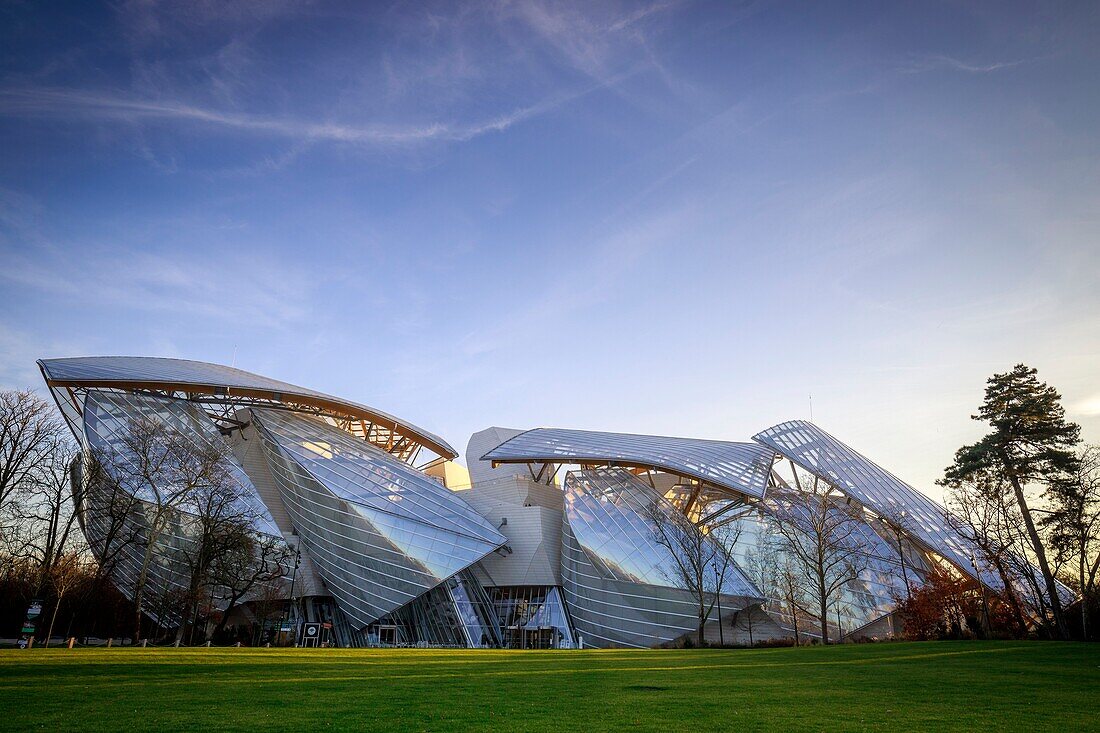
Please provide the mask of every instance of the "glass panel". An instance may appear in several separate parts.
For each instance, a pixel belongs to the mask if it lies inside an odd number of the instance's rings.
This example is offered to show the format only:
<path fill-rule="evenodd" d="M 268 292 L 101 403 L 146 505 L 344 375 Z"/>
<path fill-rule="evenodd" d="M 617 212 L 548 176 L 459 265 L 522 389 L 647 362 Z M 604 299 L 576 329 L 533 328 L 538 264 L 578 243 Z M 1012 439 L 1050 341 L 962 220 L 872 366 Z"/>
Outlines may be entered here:
<path fill-rule="evenodd" d="M 597 463 L 603 461 L 650 466 L 697 478 L 738 493 L 759 497 L 764 495 L 773 458 L 773 451 L 756 444 L 575 430 L 539 428 L 522 433 L 506 441 L 483 456 L 481 460 L 525 461 L 559 463 Z"/>
<path fill-rule="evenodd" d="M 252 413 L 268 463 L 293 525 L 324 581 L 350 619 L 361 628 L 391 614 L 504 544 L 505 538 L 453 492 L 389 454 L 315 417 L 292 412 L 253 408 Z M 415 607 L 409 613 L 430 614 L 421 620 L 438 617 L 438 610 Z"/>

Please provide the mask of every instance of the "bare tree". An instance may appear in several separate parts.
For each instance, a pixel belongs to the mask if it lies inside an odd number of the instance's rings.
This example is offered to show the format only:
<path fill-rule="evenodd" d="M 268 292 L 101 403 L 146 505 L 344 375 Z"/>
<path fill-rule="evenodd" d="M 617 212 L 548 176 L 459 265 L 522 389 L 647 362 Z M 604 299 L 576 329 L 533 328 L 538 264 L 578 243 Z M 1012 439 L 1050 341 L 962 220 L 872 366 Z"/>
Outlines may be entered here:
<path fill-rule="evenodd" d="M 95 524 L 91 527 L 85 527 L 93 553 L 97 560 L 93 582 L 93 589 L 96 593 L 113 573 L 125 551 L 139 540 L 141 535 L 141 503 L 126 484 L 120 481 L 105 467 L 112 458 L 106 451 L 96 449 L 86 454 L 82 466 L 82 475 L 78 481 L 73 500 L 79 513 L 83 504 L 94 506 L 94 510 L 88 514 L 88 520 Z"/>
<path fill-rule="evenodd" d="M 882 533 L 897 553 L 907 598 L 912 592 L 912 586 L 909 575 L 909 569 L 907 565 L 907 552 L 910 547 L 907 537 L 912 531 L 912 520 L 904 509 L 893 508 L 879 513 L 879 522 L 882 529 Z"/>
<path fill-rule="evenodd" d="M 760 591 L 768 598 L 778 598 L 780 590 L 779 571 L 779 555 L 775 537 L 769 532 L 765 531 L 758 535 L 756 544 L 744 553 L 744 559 L 739 564 Z M 761 607 L 755 604 L 737 612 L 735 625 L 744 627 L 748 634 L 750 647 L 754 642 L 754 610 Z"/>
<path fill-rule="evenodd" d="M 806 610 L 806 594 L 803 576 L 794 562 L 789 559 L 777 565 L 777 579 L 779 596 L 787 607 L 791 615 L 796 646 L 800 643 L 799 614 L 804 613 L 810 615 Z"/>
<path fill-rule="evenodd" d="M 785 488 L 772 491 L 768 503 L 779 519 L 774 526 L 779 539 L 781 551 L 790 557 L 802 578 L 804 586 L 817 608 L 822 642 L 828 643 L 828 611 L 848 584 L 857 579 L 866 568 L 869 548 L 863 533 L 864 524 L 856 508 L 850 507 L 842 494 L 817 477 L 807 477 L 797 483 L 803 488 Z"/>
<path fill-rule="evenodd" d="M 229 541 L 214 559 L 212 567 L 212 580 L 227 591 L 228 595 L 221 619 L 212 634 L 216 636 L 224 630 L 232 610 L 246 598 L 255 593 L 259 594 L 272 587 L 279 588 L 281 579 L 289 572 L 295 554 L 290 545 L 281 538 L 254 532 L 249 529 L 241 527 L 229 537 Z"/>
<path fill-rule="evenodd" d="M 190 495 L 184 525 L 192 541 L 180 548 L 179 556 L 189 569 L 187 596 L 190 600 L 189 622 L 193 636 L 201 601 L 214 596 L 217 584 L 211 577 L 212 565 L 217 561 L 224 567 L 230 555 L 239 547 L 242 535 L 250 532 L 260 513 L 245 500 L 247 488 L 232 472 L 230 460 L 225 447 L 213 447 L 212 451 L 222 454 L 220 460 L 211 460 L 203 480 L 196 485 Z M 188 621 L 185 616 L 177 632 L 177 639 L 182 641 Z M 248 562 L 248 558 L 235 555 L 235 559 Z"/>
<path fill-rule="evenodd" d="M 45 638 L 45 646 L 49 646 L 58 612 L 64 597 L 73 587 L 86 577 L 82 553 L 75 551 L 60 554 L 55 557 L 49 568 L 49 580 L 55 595 L 55 603 L 51 618 Z"/>
<path fill-rule="evenodd" d="M 980 574 L 983 569 L 995 573 L 999 580 L 1004 597 L 1015 618 L 1016 634 L 1023 635 L 1026 629 L 1029 615 L 1041 618 L 1043 593 L 1038 585 L 1034 570 L 1019 561 L 1026 556 L 1026 540 L 1017 504 L 1008 484 L 991 472 L 981 472 L 954 484 L 945 495 L 948 511 L 944 513 L 945 523 L 978 551 L 973 559 L 975 573 Z M 1035 607 L 1030 615 L 1025 609 L 1026 598 L 1031 598 Z M 1021 586 L 1031 589 L 1025 597 L 1021 597 L 1019 590 Z"/>
<path fill-rule="evenodd" d="M 726 524 L 706 532 L 693 524 L 672 505 L 660 498 L 656 498 L 646 506 L 646 518 L 652 530 L 655 541 L 667 550 L 672 564 L 662 569 L 671 583 L 690 592 L 696 601 L 698 618 L 698 643 L 703 646 L 705 625 L 718 601 L 718 596 L 735 571 L 730 551 L 738 539 L 740 530 L 733 524 Z"/>
<path fill-rule="evenodd" d="M 229 471 L 225 452 L 211 443 L 198 443 L 176 428 L 160 420 L 142 417 L 130 419 L 114 447 L 99 459 L 102 467 L 111 477 L 110 484 L 119 491 L 141 499 L 138 505 L 140 533 L 137 541 L 142 547 L 142 558 L 133 589 L 135 609 L 133 636 L 135 643 L 140 640 L 146 593 L 151 566 L 158 557 L 167 564 L 173 549 L 163 542 L 168 528 L 174 528 L 180 536 L 188 533 L 185 509 L 193 505 L 199 492 L 224 482 Z"/>
<path fill-rule="evenodd" d="M 1041 523 L 1049 530 L 1057 564 L 1070 564 L 1081 596 L 1082 638 L 1088 639 L 1088 608 L 1090 600 L 1096 592 L 1098 572 L 1100 572 L 1100 444 L 1084 447 L 1078 454 L 1079 464 L 1071 477 L 1065 481 L 1054 484 L 1048 492 L 1052 511 Z"/>
<path fill-rule="evenodd" d="M 44 461 L 50 460 L 65 431 L 63 424 L 53 407 L 31 390 L 0 390 L 0 540 L 7 545 L 13 532 L 25 526 L 23 519 L 8 506 L 20 492 L 32 491 L 37 483 Z"/>
<path fill-rule="evenodd" d="M 70 469 L 75 448 L 68 436 L 59 433 L 48 442 L 27 485 L 18 492 L 18 499 L 10 504 L 11 516 L 18 518 L 25 532 L 16 552 L 34 563 L 39 568 L 40 584 L 48 584 L 52 567 L 66 552 L 73 538 L 73 531 L 76 520 L 70 476 Z"/>

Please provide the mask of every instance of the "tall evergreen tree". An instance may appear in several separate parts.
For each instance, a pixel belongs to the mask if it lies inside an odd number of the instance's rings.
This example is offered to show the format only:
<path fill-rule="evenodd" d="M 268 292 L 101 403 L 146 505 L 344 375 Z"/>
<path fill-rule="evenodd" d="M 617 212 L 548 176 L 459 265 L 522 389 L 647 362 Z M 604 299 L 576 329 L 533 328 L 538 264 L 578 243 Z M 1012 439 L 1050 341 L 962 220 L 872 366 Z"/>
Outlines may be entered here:
<path fill-rule="evenodd" d="M 1011 487 L 1020 511 L 1026 534 L 1040 569 L 1059 636 L 1069 638 L 1055 579 L 1025 491 L 1027 485 L 1036 483 L 1048 488 L 1066 480 L 1077 470 L 1078 460 L 1074 450 L 1079 441 L 1080 426 L 1065 420 L 1065 411 L 1058 390 L 1038 380 L 1036 369 L 1018 363 L 1010 372 L 994 375 L 988 380 L 983 405 L 972 419 L 990 423 L 992 431 L 976 443 L 964 446 L 956 452 L 954 463 L 946 469 L 944 485 L 957 486 L 986 472 L 1002 477 Z"/>

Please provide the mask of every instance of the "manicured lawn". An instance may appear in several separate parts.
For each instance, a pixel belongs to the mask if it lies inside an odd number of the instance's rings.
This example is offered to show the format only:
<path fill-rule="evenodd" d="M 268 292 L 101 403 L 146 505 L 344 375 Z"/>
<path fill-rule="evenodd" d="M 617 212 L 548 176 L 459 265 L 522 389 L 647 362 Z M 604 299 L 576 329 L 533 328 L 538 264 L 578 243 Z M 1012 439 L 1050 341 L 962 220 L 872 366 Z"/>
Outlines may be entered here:
<path fill-rule="evenodd" d="M 1064 731 L 1100 729 L 1100 644 L 940 642 L 790 649 L 543 652 L 393 650 L 107 649 L 0 651 L 0 730 L 258 730 L 528 731 L 673 730 L 823 730 L 975 730 Z"/>

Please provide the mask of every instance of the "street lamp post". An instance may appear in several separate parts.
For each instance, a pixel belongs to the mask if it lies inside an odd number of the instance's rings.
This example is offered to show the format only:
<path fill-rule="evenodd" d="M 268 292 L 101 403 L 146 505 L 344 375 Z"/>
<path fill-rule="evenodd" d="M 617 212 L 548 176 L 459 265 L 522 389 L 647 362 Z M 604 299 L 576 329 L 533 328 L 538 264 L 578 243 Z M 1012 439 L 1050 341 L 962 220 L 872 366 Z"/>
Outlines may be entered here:
<path fill-rule="evenodd" d="M 291 611 L 294 604 L 294 588 L 296 580 L 296 574 L 300 564 L 300 547 L 296 547 L 295 562 L 292 574 L 292 583 L 290 588 L 289 601 L 286 613 L 286 626 L 291 622 Z"/>

